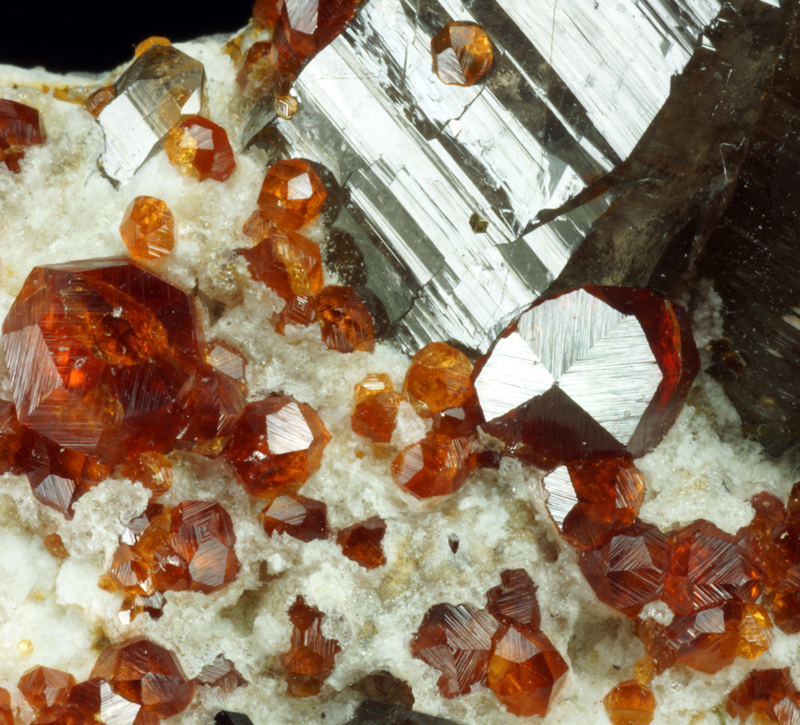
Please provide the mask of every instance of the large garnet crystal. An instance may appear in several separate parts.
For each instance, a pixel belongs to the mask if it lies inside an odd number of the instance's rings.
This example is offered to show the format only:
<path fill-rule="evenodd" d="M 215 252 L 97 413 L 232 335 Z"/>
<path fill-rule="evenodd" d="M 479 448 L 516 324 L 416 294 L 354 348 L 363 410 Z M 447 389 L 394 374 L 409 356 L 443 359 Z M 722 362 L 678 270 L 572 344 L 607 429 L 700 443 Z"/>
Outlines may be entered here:
<path fill-rule="evenodd" d="M 479 360 L 472 375 L 486 432 L 504 440 L 516 456 L 548 469 L 579 458 L 628 453 L 637 458 L 653 448 L 674 422 L 699 369 L 699 358 L 685 311 L 654 292 L 638 289 L 588 286 L 536 302 L 502 333 L 489 352 Z"/>
<path fill-rule="evenodd" d="M 180 392 L 200 363 L 203 343 L 193 297 L 127 258 L 111 258 L 37 267 L 31 271 L 2 326 L 3 343 L 19 422 L 66 449 L 89 454 L 105 464 L 116 464 L 128 455 L 147 450 L 167 450 L 174 446 L 181 420 L 173 411 Z"/>

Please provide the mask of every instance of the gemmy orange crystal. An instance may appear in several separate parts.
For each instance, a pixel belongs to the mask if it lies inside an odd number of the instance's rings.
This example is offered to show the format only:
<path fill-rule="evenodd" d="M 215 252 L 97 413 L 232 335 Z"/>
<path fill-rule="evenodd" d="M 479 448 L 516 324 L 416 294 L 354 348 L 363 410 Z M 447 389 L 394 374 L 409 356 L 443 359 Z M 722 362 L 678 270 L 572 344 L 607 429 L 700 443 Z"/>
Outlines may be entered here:
<path fill-rule="evenodd" d="M 556 469 L 544 477 L 543 484 L 547 497 L 546 506 L 562 536 L 572 545 L 583 550 L 596 549 L 607 542 L 614 528 L 633 524 L 643 501 L 645 486 L 645 479 L 635 466 L 626 458 L 612 457 L 585 461 L 577 461 Z"/>
<path fill-rule="evenodd" d="M 126 210 L 119 230 L 123 240 L 132 257 L 139 260 L 152 260 L 164 257 L 171 253 L 175 244 L 173 215 L 164 201 L 150 196 L 138 196 L 130 203 Z"/>
<path fill-rule="evenodd" d="M 168 450 L 173 447 L 180 421 L 172 410 L 181 390 L 201 360 L 202 332 L 197 323 L 196 300 L 156 275 L 128 259 L 112 258 L 33 268 L 3 323 L 3 343 L 19 422 L 72 452 L 88 453 L 103 463 L 115 464 L 132 454 L 147 450 Z M 47 450 L 50 462 L 60 454 Z M 74 473 L 78 462 L 71 461 L 69 466 Z"/>
<path fill-rule="evenodd" d="M 12 403 L 0 399 L 0 475 L 9 471 L 22 472 L 20 454 L 23 442 L 23 429 L 17 418 L 15 407 Z"/>
<path fill-rule="evenodd" d="M 38 111 L 26 105 L 13 101 L 0 99 L 0 161 L 4 162 L 9 170 L 14 173 L 20 173 L 19 161 L 24 157 L 26 149 L 33 145 L 43 144 L 47 138 L 42 120 Z"/>
<path fill-rule="evenodd" d="M 745 603 L 755 602 L 761 592 L 764 573 L 756 557 L 756 553 L 745 538 L 731 536 L 705 520 L 700 520 L 671 535 L 671 563 L 665 579 L 663 599 L 676 614 L 687 615 L 722 604 L 727 601 L 736 600 Z"/>
<path fill-rule="evenodd" d="M 376 515 L 366 520 L 341 530 L 337 536 L 337 542 L 342 549 L 343 555 L 367 569 L 378 568 L 386 563 L 386 558 L 383 549 L 382 544 L 386 531 L 386 524 L 384 520 Z"/>
<path fill-rule="evenodd" d="M 240 351 L 223 341 L 215 340 L 207 345 L 204 356 L 204 361 L 193 373 L 180 398 L 177 413 L 183 420 L 183 426 L 176 442 L 179 448 L 212 457 L 221 455 L 232 435 L 236 424 L 243 413 L 247 398 L 246 360 Z"/>
<path fill-rule="evenodd" d="M 192 116 L 184 120 L 170 131 L 164 143 L 164 149 L 171 163 L 182 175 L 197 179 L 198 183 L 210 179 L 220 182 L 227 181 L 235 170 L 236 166 L 233 152 L 225 129 L 208 119 L 198 116 Z"/>
<path fill-rule="evenodd" d="M 314 169 L 307 162 L 300 159 L 292 159 L 278 162 L 269 169 L 262 184 L 257 203 L 259 208 L 280 227 L 289 230 L 297 230 L 315 220 L 318 216 L 326 199 L 327 193 Z"/>
<path fill-rule="evenodd" d="M 471 23 L 449 22 L 431 41 L 431 50 L 433 58 L 433 70 L 444 84 L 467 86 L 475 84 L 485 76 L 491 65 L 493 58 L 492 44 L 487 35 L 480 27 Z"/>
<path fill-rule="evenodd" d="M 271 319 L 273 325 L 279 334 L 285 334 L 287 325 L 295 325 L 307 327 L 317 321 L 317 314 L 318 302 L 316 297 L 308 296 L 296 296 L 289 299 L 279 313 L 274 313 Z"/>
<path fill-rule="evenodd" d="M 342 649 L 335 639 L 326 638 L 322 633 L 321 624 L 325 614 L 315 607 L 307 605 L 303 597 L 299 595 L 288 611 L 293 627 L 290 650 L 281 657 L 281 662 L 285 670 L 288 694 L 294 697 L 308 697 L 318 694 L 324 681 L 331 673 L 335 664 L 335 657 Z"/>
<path fill-rule="evenodd" d="M 258 519 L 266 534 L 270 537 L 274 534 L 286 534 L 304 542 L 327 538 L 328 529 L 327 524 L 327 507 L 325 503 L 304 497 L 298 494 L 284 494 L 275 497 L 259 514 Z"/>
<path fill-rule="evenodd" d="M 194 684 L 216 688 L 227 694 L 240 687 L 247 686 L 249 683 L 238 671 L 232 662 L 220 654 L 216 658 L 211 664 L 204 666 L 198 676 L 192 680 Z"/>
<path fill-rule="evenodd" d="M 652 721 L 656 705 L 656 700 L 652 691 L 646 686 L 635 680 L 627 680 L 616 685 L 605 697 L 603 701 L 607 713 L 613 725 L 649 725 Z"/>
<path fill-rule="evenodd" d="M 65 672 L 41 666 L 35 666 L 24 673 L 18 683 L 18 687 L 27 701 L 35 711 L 40 712 L 46 707 L 56 705 L 62 705 L 66 703 L 71 690 L 77 684 L 74 676 Z"/>
<path fill-rule="evenodd" d="M 130 457 L 123 463 L 121 471 L 122 475 L 132 480 L 140 483 L 151 492 L 151 500 L 157 499 L 171 489 L 174 477 L 174 471 L 172 465 L 167 457 L 154 451 L 146 451 Z"/>
<path fill-rule="evenodd" d="M 92 93 L 86 100 L 84 105 L 87 111 L 96 119 L 103 110 L 110 102 L 116 98 L 116 90 L 113 85 L 109 85 L 100 88 Z"/>
<path fill-rule="evenodd" d="M 95 677 L 77 685 L 72 690 L 69 697 L 69 709 L 76 708 L 86 715 L 88 723 L 102 723 L 106 725 L 157 725 L 159 717 L 155 714 L 146 710 L 142 705 L 131 701 L 114 692 L 107 681 L 99 677 Z"/>
<path fill-rule="evenodd" d="M 747 604 L 744 608 L 740 629 L 740 637 L 737 650 L 737 656 L 745 659 L 754 660 L 769 649 L 773 635 L 772 631 L 773 625 L 766 607 L 756 604 Z"/>
<path fill-rule="evenodd" d="M 354 388 L 355 403 L 351 415 L 351 424 L 354 432 L 377 443 L 389 443 L 396 425 L 397 413 L 402 398 L 400 394 L 394 392 L 390 378 L 384 374 L 370 374 Z"/>
<path fill-rule="evenodd" d="M 408 492 L 419 498 L 427 498 L 455 493 L 461 488 L 476 464 L 476 457 L 472 450 L 470 440 L 464 437 L 452 437 L 442 433 L 430 432 L 419 442 L 409 445 L 398 453 L 392 464 L 392 475 L 399 486 Z"/>
<path fill-rule="evenodd" d="M 438 413 L 448 409 L 457 408 L 467 403 L 473 391 L 473 385 L 470 379 L 473 367 L 468 358 L 462 352 L 443 342 L 432 342 L 420 349 L 414 356 L 405 378 L 403 390 L 409 400 L 418 411 Z"/>
<path fill-rule="evenodd" d="M 150 36 L 136 46 L 133 57 L 138 58 L 151 47 L 155 45 L 171 46 L 171 42 L 166 37 L 160 36 Z"/>
<path fill-rule="evenodd" d="M 259 498 L 272 498 L 277 494 L 295 492 L 319 469 L 324 449 L 330 440 L 330 435 L 316 412 L 309 406 L 286 396 L 276 395 L 248 404 L 234 431 L 232 440 L 225 454 L 241 484 L 249 494 Z"/>
<path fill-rule="evenodd" d="M 297 296 L 306 297 L 318 294 L 322 289 L 324 283 L 320 251 L 318 245 L 305 237 L 293 231 L 281 231 L 273 227 L 265 237 L 253 248 L 240 251 L 247 261 L 250 273 L 253 278 L 263 282 L 285 300 L 290 300 Z"/>
<path fill-rule="evenodd" d="M 255 99 L 275 78 L 275 71 L 270 58 L 270 52 L 273 45 L 269 42 L 260 41 L 253 44 L 244 55 L 236 77 L 237 83 L 248 97 Z"/>
<path fill-rule="evenodd" d="M 774 723 L 778 725 L 794 725 L 800 716 L 800 696 L 792 680 L 788 667 L 781 669 L 754 670 L 735 688 L 729 694 L 726 703 L 726 712 L 732 718 L 737 718 L 742 722 L 746 721 L 750 716 L 754 716 L 752 722 L 757 723 Z M 795 718 L 787 717 L 794 714 Z"/>
<path fill-rule="evenodd" d="M 546 636 L 540 632 L 511 626 L 507 628 L 494 645 L 488 664 L 488 685 L 510 712 L 523 718 L 537 715 L 545 717 L 554 698 L 562 686 L 568 669 L 568 665 Z"/>
<path fill-rule="evenodd" d="M 638 616 L 645 604 L 657 600 L 663 592 L 664 580 L 669 563 L 670 545 L 668 537 L 655 526 L 643 523 L 637 519 L 631 526 L 614 530 L 610 538 L 602 547 L 581 553 L 579 560 L 580 569 L 599 600 L 630 617 Z"/>
<path fill-rule="evenodd" d="M 371 314 L 354 289 L 346 286 L 325 286 L 318 296 L 318 315 L 321 328 L 323 341 L 329 349 L 336 350 L 343 353 L 349 353 L 357 351 L 374 352 L 374 337 L 373 322 Z"/>
<path fill-rule="evenodd" d="M 0 725 L 14 725 L 14 721 L 13 712 L 11 706 L 11 700 L 10 693 L 4 688 L 0 688 Z"/>
<path fill-rule="evenodd" d="M 452 605 L 444 602 L 428 610 L 411 643 L 412 655 L 441 672 L 437 685 L 442 695 L 448 699 L 469 693 L 474 686 L 485 686 L 487 681 L 487 668 L 493 648 L 493 638 L 500 625 L 494 617 L 484 610 L 479 610 L 468 604 Z"/>
<path fill-rule="evenodd" d="M 522 629 L 539 630 L 541 617 L 536 594 L 537 589 L 530 577 L 524 569 L 514 569 L 501 572 L 501 585 L 494 587 L 487 592 L 487 609 L 500 623 Z"/>
<path fill-rule="evenodd" d="M 142 705 L 145 709 L 163 718 L 170 717 L 184 710 L 189 704 L 194 694 L 194 686 L 186 677 L 174 652 L 143 638 L 137 638 L 106 647 L 100 655 L 91 673 L 91 678 L 100 677 L 109 683 L 113 692 L 132 702 Z"/>

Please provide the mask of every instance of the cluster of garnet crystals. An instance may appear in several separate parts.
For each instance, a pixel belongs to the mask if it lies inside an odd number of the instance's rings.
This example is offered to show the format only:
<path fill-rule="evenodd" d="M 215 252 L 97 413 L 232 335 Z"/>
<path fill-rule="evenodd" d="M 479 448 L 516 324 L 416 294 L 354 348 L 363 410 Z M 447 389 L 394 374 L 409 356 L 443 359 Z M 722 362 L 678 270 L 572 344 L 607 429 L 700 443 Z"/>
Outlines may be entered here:
<path fill-rule="evenodd" d="M 34 725 L 52 725 L 63 723 L 71 725 L 89 725 L 96 723 L 119 725 L 154 725 L 185 710 L 193 698 L 197 686 L 218 687 L 225 693 L 248 684 L 222 654 L 193 680 L 187 678 L 174 652 L 146 639 L 137 638 L 106 647 L 100 654 L 88 680 L 80 683 L 69 673 L 41 666 L 32 667 L 19 679 L 18 688 L 34 712 Z M 13 725 L 10 693 L 0 687 L 0 718 L 9 725 Z"/>

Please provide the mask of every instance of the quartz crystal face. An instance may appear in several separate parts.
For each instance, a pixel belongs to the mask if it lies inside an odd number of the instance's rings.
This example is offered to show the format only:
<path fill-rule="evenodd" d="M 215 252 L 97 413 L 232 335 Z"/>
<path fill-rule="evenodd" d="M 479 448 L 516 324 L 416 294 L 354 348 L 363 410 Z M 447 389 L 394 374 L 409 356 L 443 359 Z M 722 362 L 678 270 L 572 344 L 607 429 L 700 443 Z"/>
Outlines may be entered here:
<path fill-rule="evenodd" d="M 48 439 L 36 448 L 37 467 L 48 466 L 68 455 L 87 454 L 107 463 L 116 463 L 127 455 L 150 449 L 168 449 L 173 446 L 179 422 L 170 410 L 200 360 L 202 333 L 196 324 L 195 300 L 154 274 L 125 259 L 105 259 L 34 268 L 2 325 L 5 353 L 19 422 Z M 70 450 L 62 456 L 48 441 Z M 69 462 L 73 472 L 79 462 Z"/>
<path fill-rule="evenodd" d="M 13 101 L 0 99 L 0 161 L 4 162 L 7 168 L 14 173 L 20 173 L 19 161 L 24 157 L 26 148 L 44 143 L 47 137 L 42 120 L 38 111 L 26 105 Z"/>
<path fill-rule="evenodd" d="M 114 97 L 96 117 L 105 135 L 105 150 L 100 161 L 101 169 L 115 184 L 124 185 L 130 182 L 137 170 L 165 138 L 172 128 L 181 121 L 181 116 L 199 114 L 204 106 L 206 77 L 202 64 L 173 47 L 158 44 L 153 46 L 136 58 L 114 84 Z"/>
<path fill-rule="evenodd" d="M 581 458 L 606 454 L 629 454 L 640 456 L 654 447 L 674 422 L 699 368 L 699 358 L 684 311 L 664 298 L 649 291 L 618 288 L 587 287 L 537 302 L 499 337 L 489 352 L 479 360 L 472 375 L 485 430 L 507 443 L 510 452 L 543 468 Z"/>

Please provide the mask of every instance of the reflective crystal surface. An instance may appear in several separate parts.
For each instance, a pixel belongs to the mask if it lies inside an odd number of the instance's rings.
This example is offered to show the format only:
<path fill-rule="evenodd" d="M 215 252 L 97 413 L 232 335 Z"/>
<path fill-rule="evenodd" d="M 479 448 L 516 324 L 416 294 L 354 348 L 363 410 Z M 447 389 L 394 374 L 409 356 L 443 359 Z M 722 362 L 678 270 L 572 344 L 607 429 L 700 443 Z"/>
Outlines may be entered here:
<path fill-rule="evenodd" d="M 105 149 L 100 161 L 101 168 L 113 183 L 123 185 L 131 180 L 136 171 L 160 144 L 172 128 L 180 122 L 181 116 L 199 114 L 205 102 L 205 72 L 202 64 L 173 47 L 158 44 L 152 46 L 138 57 L 114 83 L 114 97 L 96 117 L 105 135 Z"/>
<path fill-rule="evenodd" d="M 603 701 L 607 713 L 613 725 L 648 725 L 652 720 L 656 705 L 656 699 L 652 691 L 646 686 L 635 680 L 627 680 L 616 685 L 605 697 Z"/>
<path fill-rule="evenodd" d="M 235 667 L 233 663 L 220 653 L 213 662 L 203 668 L 197 677 L 192 680 L 195 685 L 201 685 L 220 689 L 223 693 L 227 694 L 240 687 L 247 686 L 249 683 L 242 676 Z"/>
<path fill-rule="evenodd" d="M 679 22 L 674 22 L 676 7 L 667 0 L 635 5 L 622 14 L 611 5 L 545 2 L 533 13 L 528 0 L 492 0 L 455 7 L 442 0 L 398 6 L 391 0 L 370 0 L 347 31 L 309 63 L 294 86 L 302 99 L 302 112 L 278 128 L 293 156 L 320 160 L 335 174 L 347 196 L 347 207 L 335 224 L 353 235 L 368 264 L 368 286 L 383 300 L 400 340 L 409 352 L 433 340 L 453 340 L 484 351 L 506 322 L 554 281 L 594 220 L 606 210 L 609 201 L 601 196 L 530 232 L 528 227 L 542 208 L 558 206 L 628 156 L 668 96 L 671 77 L 685 67 L 703 28 L 719 11 L 719 0 L 681 6 Z M 468 88 L 444 85 L 431 69 L 430 40 L 451 20 L 477 23 L 495 43 L 495 62 L 481 84 Z M 469 225 L 476 211 L 489 222 L 486 233 L 476 234 Z"/>

